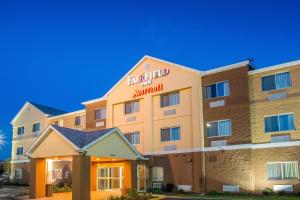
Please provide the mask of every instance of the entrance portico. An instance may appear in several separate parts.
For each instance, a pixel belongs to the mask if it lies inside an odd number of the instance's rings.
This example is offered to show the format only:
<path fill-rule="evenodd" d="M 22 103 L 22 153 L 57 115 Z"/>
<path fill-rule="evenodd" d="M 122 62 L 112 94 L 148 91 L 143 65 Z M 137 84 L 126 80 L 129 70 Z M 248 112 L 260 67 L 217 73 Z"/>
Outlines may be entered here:
<path fill-rule="evenodd" d="M 34 143 L 26 153 L 30 157 L 31 165 L 30 198 L 40 198 L 46 196 L 46 184 L 58 178 L 64 184 L 63 180 L 71 176 L 72 200 L 89 200 L 96 191 L 110 193 L 112 196 L 119 195 L 129 188 L 136 188 L 142 182 L 137 183 L 137 172 L 138 166 L 146 165 L 146 159 L 141 156 L 134 146 L 130 144 L 119 130 L 115 128 L 90 132 L 86 132 L 55 126 L 49 126 Z M 64 170 L 52 169 L 54 165 L 49 163 L 58 161 L 71 162 L 71 170 L 66 175 Z"/>

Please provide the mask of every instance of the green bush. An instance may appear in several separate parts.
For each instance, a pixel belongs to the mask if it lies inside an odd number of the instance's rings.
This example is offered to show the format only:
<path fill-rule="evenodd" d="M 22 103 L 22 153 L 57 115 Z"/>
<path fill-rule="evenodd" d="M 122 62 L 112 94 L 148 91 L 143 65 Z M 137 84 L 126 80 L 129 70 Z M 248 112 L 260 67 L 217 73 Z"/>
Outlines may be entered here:
<path fill-rule="evenodd" d="M 152 187 L 148 187 L 146 190 L 147 193 L 153 193 L 154 189 Z"/>
<path fill-rule="evenodd" d="M 288 194 L 286 191 L 282 190 L 280 190 L 279 192 L 278 190 L 278 194 L 283 196 Z"/>
<path fill-rule="evenodd" d="M 271 195 L 273 193 L 272 189 L 268 188 L 265 188 L 262 192 L 263 195 Z"/>
<path fill-rule="evenodd" d="M 62 186 L 62 187 L 58 185 L 54 185 L 52 188 L 54 193 L 68 192 L 72 192 L 72 188 L 68 186 Z"/>
<path fill-rule="evenodd" d="M 227 191 L 222 194 L 225 196 L 229 196 L 233 194 L 234 193 L 230 192 Z"/>
<path fill-rule="evenodd" d="M 213 190 L 209 192 L 208 191 L 207 195 L 212 196 L 218 196 L 219 194 L 217 191 Z"/>
<path fill-rule="evenodd" d="M 154 193 L 158 194 L 162 194 L 162 190 L 157 188 L 158 189 L 154 189 L 153 192 Z"/>

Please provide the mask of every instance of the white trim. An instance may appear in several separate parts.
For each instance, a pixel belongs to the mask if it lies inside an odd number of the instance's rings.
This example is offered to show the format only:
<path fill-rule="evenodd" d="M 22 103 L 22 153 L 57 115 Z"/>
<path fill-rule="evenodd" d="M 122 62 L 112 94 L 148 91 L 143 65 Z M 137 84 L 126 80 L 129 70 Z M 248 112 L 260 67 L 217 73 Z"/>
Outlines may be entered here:
<path fill-rule="evenodd" d="M 271 66 L 266 67 L 252 71 L 250 71 L 249 70 L 248 75 L 250 75 L 266 72 L 270 71 L 284 68 L 296 65 L 300 65 L 300 60 L 297 60 L 293 61 L 284 63 Z"/>
<path fill-rule="evenodd" d="M 80 151 L 86 151 L 92 146 L 98 142 L 102 140 L 110 135 L 115 132 L 125 141 L 123 142 L 126 142 L 135 153 L 139 159 L 147 160 L 147 159 L 143 157 L 131 143 L 126 139 L 124 135 L 118 128 L 115 128 L 113 129 L 104 135 L 95 140 L 87 145 L 80 149 Z"/>
<path fill-rule="evenodd" d="M 50 120 L 59 118 L 68 116 L 73 115 L 81 114 L 85 114 L 85 109 L 83 109 L 81 110 L 75 111 L 60 115 L 52 116 L 54 117 L 49 117 Z"/>
<path fill-rule="evenodd" d="M 12 160 L 9 162 L 13 164 L 14 163 L 26 163 L 30 162 L 30 159 L 25 159 L 23 160 Z"/>
<path fill-rule="evenodd" d="M 225 71 L 241 67 L 248 65 L 250 65 L 250 61 L 248 59 L 247 61 L 243 61 L 238 63 L 227 65 L 222 67 L 218 67 L 214 69 L 205 71 L 203 75 L 204 76 L 216 73 Z"/>
<path fill-rule="evenodd" d="M 203 72 L 199 70 L 188 67 L 174 63 L 168 61 L 153 57 L 146 55 L 145 55 L 120 79 L 110 90 L 103 95 L 103 97 L 87 101 L 81 103 L 84 105 L 91 104 L 89 103 L 94 103 L 105 100 L 108 94 L 112 91 L 130 74 L 146 59 L 151 59 L 156 61 L 165 63 L 179 68 L 185 70 L 192 72 L 195 72 L 199 74 L 203 74 Z"/>
<path fill-rule="evenodd" d="M 220 151 L 227 150 L 231 150 L 250 149 L 257 149 L 272 148 L 287 147 L 300 146 L 300 141 L 292 141 L 288 142 L 269 143 L 255 144 L 248 144 L 230 145 L 214 147 L 201 147 L 191 148 L 181 149 L 170 151 L 159 151 L 149 152 L 145 152 L 144 155 L 151 155 L 170 154 L 181 153 L 200 152 Z"/>
<path fill-rule="evenodd" d="M 44 113 L 39 109 L 28 101 L 26 101 L 26 102 L 19 111 L 16 115 L 11 121 L 10 124 L 13 124 L 16 120 L 26 108 L 26 107 L 30 105 L 37 109 L 38 111 L 45 115 L 47 114 Z"/>
<path fill-rule="evenodd" d="M 80 149 L 68 139 L 62 134 L 51 125 L 49 125 L 47 129 L 45 129 L 42 133 L 33 143 L 30 147 L 25 153 L 25 155 L 30 156 L 31 154 L 32 149 L 38 145 L 40 144 L 38 143 L 42 140 L 46 137 L 47 137 L 50 131 L 51 130 L 58 134 L 60 136 L 70 144 L 74 149 L 74 151 L 78 151 Z"/>

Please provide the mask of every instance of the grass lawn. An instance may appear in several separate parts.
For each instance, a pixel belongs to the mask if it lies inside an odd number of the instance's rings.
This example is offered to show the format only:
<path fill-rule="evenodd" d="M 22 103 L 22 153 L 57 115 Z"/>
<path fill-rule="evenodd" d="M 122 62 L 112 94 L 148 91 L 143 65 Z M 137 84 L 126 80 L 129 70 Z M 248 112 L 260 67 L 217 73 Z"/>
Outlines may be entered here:
<path fill-rule="evenodd" d="M 295 196 L 289 195 L 291 196 L 270 195 L 268 196 L 262 195 L 221 195 L 221 194 L 216 196 L 208 195 L 190 194 L 169 194 L 168 196 L 184 197 L 188 199 L 199 199 L 210 200 L 208 199 L 215 200 L 219 200 L 217 199 L 223 200 L 221 199 L 230 200 L 300 200 L 300 196 Z"/>

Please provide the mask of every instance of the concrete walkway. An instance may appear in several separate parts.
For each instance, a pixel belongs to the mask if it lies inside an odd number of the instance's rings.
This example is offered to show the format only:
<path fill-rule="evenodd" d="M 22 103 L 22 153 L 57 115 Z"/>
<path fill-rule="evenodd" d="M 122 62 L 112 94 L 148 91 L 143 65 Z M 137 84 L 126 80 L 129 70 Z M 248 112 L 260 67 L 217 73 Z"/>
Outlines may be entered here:
<path fill-rule="evenodd" d="M 23 195 L 28 194 L 29 190 L 29 187 L 19 186 L 8 186 L 4 185 L 6 186 L 0 186 L 0 200 L 16 199 L 14 198 L 19 195 Z"/>

